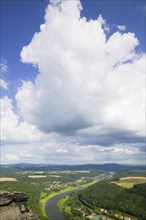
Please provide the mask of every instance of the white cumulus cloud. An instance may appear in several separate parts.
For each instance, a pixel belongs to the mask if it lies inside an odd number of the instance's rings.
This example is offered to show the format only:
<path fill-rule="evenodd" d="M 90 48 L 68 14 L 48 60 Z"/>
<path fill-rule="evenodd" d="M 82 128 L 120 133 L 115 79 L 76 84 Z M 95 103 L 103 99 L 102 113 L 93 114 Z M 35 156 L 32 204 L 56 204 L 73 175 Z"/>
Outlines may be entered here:
<path fill-rule="evenodd" d="M 11 99 L 6 96 L 2 98 L 1 98 L 0 102 L 1 108 L 1 142 L 2 144 L 13 143 L 11 144 L 18 143 L 22 143 L 35 142 L 41 140 L 41 135 L 39 131 L 35 128 L 35 126 L 30 124 L 25 121 L 19 121 L 21 120 L 19 116 L 14 112 L 13 103 Z"/>
<path fill-rule="evenodd" d="M 8 88 L 8 84 L 2 79 L 0 79 L 0 87 L 4 88 L 2 89 L 7 89 Z"/>
<path fill-rule="evenodd" d="M 126 30 L 126 26 L 124 25 L 118 25 L 117 28 L 121 31 L 125 31 Z"/>
<path fill-rule="evenodd" d="M 29 45 L 23 48 L 21 54 L 22 61 L 25 63 L 31 63 L 37 66 L 40 73 L 36 78 L 34 83 L 30 82 L 24 82 L 18 92 L 16 97 L 21 113 L 29 122 L 34 124 L 41 130 L 47 133 L 52 131 L 61 132 L 69 132 L 101 124 L 109 124 L 114 125 L 118 123 L 119 128 L 133 130 L 138 133 L 142 133 L 143 127 L 142 119 L 144 116 L 144 55 L 139 56 L 135 51 L 135 47 L 139 44 L 138 40 L 133 33 L 126 33 L 122 34 L 118 32 L 113 33 L 107 41 L 103 26 L 104 19 L 101 19 L 101 14 L 97 20 L 92 20 L 88 21 L 80 16 L 81 7 L 78 7 L 78 1 L 62 1 L 54 5 L 49 5 L 46 11 L 45 22 L 39 33 L 35 33 L 33 38 Z"/>
<path fill-rule="evenodd" d="M 6 81 L 3 79 L 2 79 L 4 75 L 8 70 L 8 67 L 5 60 L 3 59 L 2 58 L 0 65 L 0 76 L 1 74 L 0 83 L 0 87 L 4 89 L 8 89 L 8 85 Z"/>

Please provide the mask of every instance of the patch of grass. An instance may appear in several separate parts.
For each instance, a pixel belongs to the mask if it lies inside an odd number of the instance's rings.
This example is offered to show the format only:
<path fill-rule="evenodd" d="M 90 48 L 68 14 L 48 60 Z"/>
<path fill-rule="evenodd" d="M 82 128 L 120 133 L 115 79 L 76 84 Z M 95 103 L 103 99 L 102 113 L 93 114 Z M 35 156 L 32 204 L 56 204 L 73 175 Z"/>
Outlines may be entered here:
<path fill-rule="evenodd" d="M 71 207 L 69 206 L 65 206 L 64 211 L 67 215 L 70 215 L 71 211 Z"/>
<path fill-rule="evenodd" d="M 42 199 L 46 197 L 47 195 L 47 193 L 45 192 L 41 192 L 40 199 Z"/>
<path fill-rule="evenodd" d="M 92 182 L 86 183 L 81 185 L 81 188 L 85 188 L 90 186 L 98 182 L 97 181 L 97 180 L 94 179 Z"/>
<path fill-rule="evenodd" d="M 58 204 L 57 204 L 60 210 L 63 208 L 65 203 L 66 203 L 69 198 L 69 196 L 65 196 L 65 197 L 60 200 L 59 200 Z"/>
<path fill-rule="evenodd" d="M 71 207 L 67 205 L 67 201 L 68 201 L 70 197 L 69 196 L 65 196 L 63 199 L 59 200 L 58 204 L 57 204 L 61 212 L 62 211 L 64 212 L 68 215 L 70 215 L 71 209 Z"/>
<path fill-rule="evenodd" d="M 61 178 L 63 176 L 57 175 L 49 175 L 49 177 L 52 177 L 55 178 L 53 177 L 57 178 Z"/>

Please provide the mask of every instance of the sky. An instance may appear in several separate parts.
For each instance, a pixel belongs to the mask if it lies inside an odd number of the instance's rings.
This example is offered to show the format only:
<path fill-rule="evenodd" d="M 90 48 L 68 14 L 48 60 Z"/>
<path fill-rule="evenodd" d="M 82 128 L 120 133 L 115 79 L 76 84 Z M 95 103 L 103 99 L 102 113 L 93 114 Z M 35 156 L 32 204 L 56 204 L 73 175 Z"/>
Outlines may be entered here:
<path fill-rule="evenodd" d="M 5 164 L 20 163 L 73 164 L 98 164 L 109 163 L 132 164 L 145 164 L 145 71 L 145 29 L 146 1 L 138 0 L 127 1 L 97 0 L 29 0 L 1 0 L 1 74 L 0 78 L 1 104 L 1 163 Z"/>

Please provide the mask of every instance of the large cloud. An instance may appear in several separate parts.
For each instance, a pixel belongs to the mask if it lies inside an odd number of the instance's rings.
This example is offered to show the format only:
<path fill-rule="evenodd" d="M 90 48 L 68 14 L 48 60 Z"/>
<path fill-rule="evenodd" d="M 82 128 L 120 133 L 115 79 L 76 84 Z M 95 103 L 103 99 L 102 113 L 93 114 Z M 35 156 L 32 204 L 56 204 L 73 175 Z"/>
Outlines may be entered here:
<path fill-rule="evenodd" d="M 103 26 L 104 22 L 100 15 L 97 20 L 92 20 L 88 21 L 80 16 L 81 5 L 79 8 L 79 1 L 62 1 L 61 3 L 49 5 L 46 11 L 45 22 L 41 27 L 40 32 L 35 34 L 29 45 L 24 47 L 21 53 L 21 58 L 24 63 L 30 63 L 37 66 L 40 74 L 36 78 L 34 83 L 30 82 L 24 82 L 16 95 L 21 114 L 31 123 L 35 124 L 41 130 L 47 133 L 53 131 L 66 133 L 94 126 L 100 126 L 104 125 L 118 129 L 130 130 L 139 135 L 143 135 L 143 131 L 144 125 L 143 121 L 144 113 L 144 55 L 137 55 L 134 48 L 138 45 L 138 41 L 133 33 L 123 33 L 117 32 L 111 35 L 107 41 L 106 33 Z"/>

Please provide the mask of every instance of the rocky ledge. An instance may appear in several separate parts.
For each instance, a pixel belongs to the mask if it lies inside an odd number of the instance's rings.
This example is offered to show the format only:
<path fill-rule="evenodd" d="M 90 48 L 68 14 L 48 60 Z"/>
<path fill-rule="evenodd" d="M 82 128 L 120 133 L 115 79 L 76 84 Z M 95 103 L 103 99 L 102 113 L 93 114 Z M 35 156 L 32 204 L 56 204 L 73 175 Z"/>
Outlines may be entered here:
<path fill-rule="evenodd" d="M 12 193 L 5 191 L 0 191 L 0 219 L 3 220 L 39 220 L 36 214 L 33 213 L 30 209 L 27 204 L 28 196 L 26 193 L 22 192 L 16 192 Z"/>

